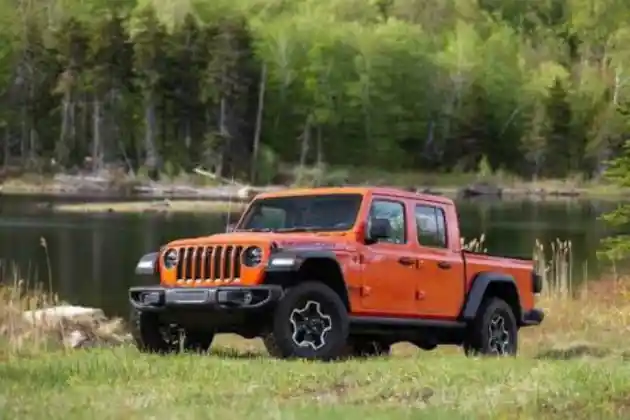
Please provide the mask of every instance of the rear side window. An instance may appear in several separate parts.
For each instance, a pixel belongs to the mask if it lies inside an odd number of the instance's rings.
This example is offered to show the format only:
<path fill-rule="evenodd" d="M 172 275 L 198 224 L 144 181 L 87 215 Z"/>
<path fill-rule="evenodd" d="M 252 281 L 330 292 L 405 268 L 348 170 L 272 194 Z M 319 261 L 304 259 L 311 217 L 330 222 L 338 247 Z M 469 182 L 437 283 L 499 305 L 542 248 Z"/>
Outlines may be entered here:
<path fill-rule="evenodd" d="M 445 221 L 445 215 L 443 210 L 437 207 L 425 205 L 416 205 L 415 210 L 415 216 L 418 242 L 423 246 L 442 248 L 447 248 L 447 243 Z"/>

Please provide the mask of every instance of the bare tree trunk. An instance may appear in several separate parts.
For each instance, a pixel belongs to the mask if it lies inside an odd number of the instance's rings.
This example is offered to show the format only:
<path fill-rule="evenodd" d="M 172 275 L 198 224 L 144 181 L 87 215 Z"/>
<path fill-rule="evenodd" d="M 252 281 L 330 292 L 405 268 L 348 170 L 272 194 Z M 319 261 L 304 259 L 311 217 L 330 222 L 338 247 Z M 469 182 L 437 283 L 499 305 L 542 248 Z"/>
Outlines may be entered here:
<path fill-rule="evenodd" d="M 372 144 L 372 133 L 370 119 L 370 106 L 371 108 L 370 99 L 370 90 L 369 85 L 370 81 L 368 76 L 367 84 L 364 86 L 363 93 L 362 107 L 364 119 L 364 127 L 366 138 L 367 144 L 370 145 Z"/>
<path fill-rule="evenodd" d="M 69 91 L 64 94 L 64 97 L 62 103 L 61 126 L 61 131 L 55 150 L 58 163 L 64 167 L 67 163 L 68 154 L 67 150 L 69 145 L 67 140 L 70 136 L 71 124 L 71 102 L 70 93 Z"/>
<path fill-rule="evenodd" d="M 4 132 L 4 143 L 3 147 L 4 151 L 3 150 L 4 156 L 4 161 L 3 163 L 5 167 L 9 165 L 10 159 L 10 130 L 8 126 L 6 126 Z"/>
<path fill-rule="evenodd" d="M 35 161 L 37 157 L 37 140 L 38 140 L 34 122 L 34 116 L 32 112 L 29 116 L 29 128 L 30 158 L 31 162 Z M 29 104 L 33 104 L 35 95 L 35 88 L 33 83 L 31 79 L 29 86 Z"/>
<path fill-rule="evenodd" d="M 297 183 L 300 184 L 302 180 L 303 173 L 310 146 L 311 126 L 310 119 L 310 115 L 306 120 L 303 132 L 301 136 L 301 145 L 300 160 L 298 172 L 298 176 Z"/>
<path fill-rule="evenodd" d="M 92 116 L 93 124 L 92 158 L 92 170 L 95 172 L 101 168 L 102 164 L 102 116 L 102 104 L 99 98 L 95 97 L 94 99 Z"/>
<path fill-rule="evenodd" d="M 155 142 L 156 124 L 156 119 L 154 98 L 152 93 L 150 93 L 147 98 L 145 104 L 145 140 L 144 144 L 146 153 L 145 166 L 154 173 L 158 165 L 158 155 Z"/>
<path fill-rule="evenodd" d="M 20 123 L 21 125 L 20 148 L 20 158 L 23 162 L 27 158 L 28 148 L 28 138 L 29 132 L 28 123 L 27 118 L 28 120 L 28 110 L 26 104 L 21 105 L 21 119 Z"/>
<path fill-rule="evenodd" d="M 259 88 L 258 105 L 256 123 L 252 155 L 250 166 L 250 182 L 255 183 L 260 143 L 260 139 L 262 126 L 262 119 L 264 108 L 264 100 L 266 84 L 266 78 L 267 70 L 266 63 L 263 63 L 261 71 L 261 76 Z"/>
<path fill-rule="evenodd" d="M 321 126 L 317 126 L 317 166 L 320 168 L 324 161 L 323 148 L 322 130 Z"/>
<path fill-rule="evenodd" d="M 77 145 L 82 154 L 85 153 L 85 154 L 89 153 L 90 140 L 90 102 L 87 94 L 83 93 L 81 99 L 81 117 L 80 132 L 76 140 L 78 144 Z M 82 160 L 85 156 L 81 156 Z"/>
<path fill-rule="evenodd" d="M 101 103 L 100 109 L 101 115 L 101 134 L 100 138 L 101 164 L 107 164 L 116 156 L 120 134 L 120 127 L 118 121 L 117 105 L 119 102 L 119 95 L 116 89 L 112 89 L 105 95 L 104 99 Z"/>
<path fill-rule="evenodd" d="M 187 149 L 190 149 L 192 145 L 192 135 L 191 118 L 187 117 L 185 122 L 185 126 L 184 128 L 185 132 L 184 134 L 185 140 L 185 144 Z"/>
<path fill-rule="evenodd" d="M 226 118 L 227 106 L 225 97 L 222 97 L 220 101 L 219 128 L 220 138 L 221 144 L 219 147 L 218 158 L 216 162 L 215 171 L 215 176 L 222 177 L 228 143 L 228 138 L 229 134 L 226 125 Z"/>
<path fill-rule="evenodd" d="M 77 103 L 75 100 L 74 95 L 72 95 L 70 104 L 69 113 L 70 118 L 69 125 L 69 131 L 70 137 L 66 149 L 68 164 L 72 164 L 73 162 L 71 151 L 77 151 L 77 120 L 76 116 L 77 112 Z"/>

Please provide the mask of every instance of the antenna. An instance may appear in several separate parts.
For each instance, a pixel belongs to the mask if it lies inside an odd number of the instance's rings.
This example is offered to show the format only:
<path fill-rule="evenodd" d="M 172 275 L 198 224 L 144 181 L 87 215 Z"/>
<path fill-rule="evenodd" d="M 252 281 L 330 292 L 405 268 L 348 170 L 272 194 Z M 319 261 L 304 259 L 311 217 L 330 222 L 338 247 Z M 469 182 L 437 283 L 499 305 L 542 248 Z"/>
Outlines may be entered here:
<path fill-rule="evenodd" d="M 225 225 L 225 233 L 228 233 L 228 228 L 231 222 L 232 202 L 232 193 L 229 193 L 228 198 L 228 208 L 227 221 Z M 234 187 L 234 179 L 233 170 L 232 173 L 230 180 L 230 185 Z"/>

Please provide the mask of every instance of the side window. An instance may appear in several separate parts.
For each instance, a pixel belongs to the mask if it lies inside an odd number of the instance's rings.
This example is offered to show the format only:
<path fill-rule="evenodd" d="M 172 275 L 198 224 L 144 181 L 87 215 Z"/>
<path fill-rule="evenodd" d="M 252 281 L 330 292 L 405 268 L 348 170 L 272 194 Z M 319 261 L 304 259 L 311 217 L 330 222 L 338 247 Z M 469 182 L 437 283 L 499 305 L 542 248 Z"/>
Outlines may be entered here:
<path fill-rule="evenodd" d="M 369 215 L 368 224 L 368 230 L 371 225 L 371 221 L 376 218 L 387 219 L 391 225 L 390 237 L 380 241 L 398 244 L 402 244 L 406 243 L 406 224 L 404 207 L 403 203 L 395 201 L 377 199 L 372 202 Z"/>
<path fill-rule="evenodd" d="M 415 208 L 415 214 L 417 234 L 420 245 L 431 247 L 443 248 L 447 248 L 447 242 L 445 224 L 445 218 L 444 211 L 440 208 L 424 205 L 417 205 Z"/>

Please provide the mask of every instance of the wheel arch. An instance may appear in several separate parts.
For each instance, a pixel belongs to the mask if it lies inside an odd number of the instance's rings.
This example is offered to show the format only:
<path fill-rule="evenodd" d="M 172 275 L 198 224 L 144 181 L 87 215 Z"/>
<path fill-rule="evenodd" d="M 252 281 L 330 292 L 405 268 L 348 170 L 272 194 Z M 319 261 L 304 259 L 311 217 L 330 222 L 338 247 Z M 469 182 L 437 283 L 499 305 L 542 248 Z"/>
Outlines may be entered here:
<path fill-rule="evenodd" d="M 507 274 L 492 272 L 481 272 L 476 275 L 468 294 L 460 316 L 465 321 L 472 321 L 476 316 L 481 306 L 484 299 L 491 297 L 499 298 L 505 301 L 511 308 L 519 326 L 522 324 L 523 314 L 517 285 L 513 277 Z"/>
<path fill-rule="evenodd" d="M 347 310 L 350 311 L 350 305 L 348 293 L 342 269 L 336 256 L 332 251 L 322 250 L 308 250 L 296 252 L 285 251 L 272 255 L 270 262 L 266 269 L 264 283 L 281 285 L 286 288 L 291 287 L 306 281 L 319 281 L 326 285 L 339 295 Z M 280 267 L 273 266 L 272 262 L 274 258 L 289 260 L 293 260 L 294 264 Z"/>

